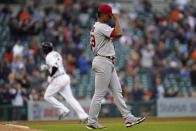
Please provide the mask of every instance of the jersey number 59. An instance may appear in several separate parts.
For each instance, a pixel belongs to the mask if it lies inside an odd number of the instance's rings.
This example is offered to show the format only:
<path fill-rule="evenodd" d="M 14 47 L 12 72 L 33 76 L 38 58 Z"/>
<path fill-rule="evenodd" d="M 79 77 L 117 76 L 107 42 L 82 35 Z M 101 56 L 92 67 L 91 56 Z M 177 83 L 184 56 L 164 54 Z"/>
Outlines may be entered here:
<path fill-rule="evenodd" d="M 91 35 L 91 39 L 90 46 L 91 44 L 91 49 L 96 46 L 95 39 L 94 35 Z"/>
<path fill-rule="evenodd" d="M 92 48 L 96 46 L 95 40 L 95 36 L 92 34 L 91 33 L 91 38 L 90 43 L 91 51 L 92 49 Z M 94 32 L 95 27 L 94 26 L 91 30 L 91 32 Z"/>

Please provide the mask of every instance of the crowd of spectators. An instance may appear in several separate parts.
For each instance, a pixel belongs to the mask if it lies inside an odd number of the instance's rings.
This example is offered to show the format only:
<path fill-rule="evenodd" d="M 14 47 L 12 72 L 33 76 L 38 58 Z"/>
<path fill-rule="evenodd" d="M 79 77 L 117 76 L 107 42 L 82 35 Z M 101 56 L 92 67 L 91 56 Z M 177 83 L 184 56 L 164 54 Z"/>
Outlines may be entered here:
<path fill-rule="evenodd" d="M 44 59 L 42 56 L 42 53 L 39 46 L 41 41 L 51 41 L 54 45 L 55 49 L 63 55 L 65 65 L 69 74 L 73 74 L 75 68 L 80 69 L 81 74 L 86 74 L 88 71 L 89 59 L 81 48 L 81 37 L 84 33 L 85 29 L 84 26 L 86 25 L 81 25 L 81 21 L 84 20 L 81 16 L 85 16 L 91 10 L 91 16 L 89 17 L 95 18 L 95 9 L 98 5 L 95 3 L 90 4 L 83 1 L 77 3 L 73 0 L 67 0 L 63 3 L 63 7 L 61 10 L 59 4 L 45 6 L 41 4 L 41 2 L 34 0 L 32 0 L 29 5 L 22 5 L 19 11 L 16 16 L 13 16 L 14 12 L 10 9 L 9 5 L 5 5 L 5 7 L 0 12 L 11 16 L 8 24 L 10 31 L 10 41 L 15 42 L 12 46 L 7 48 L 5 55 L 1 63 L 0 68 L 0 77 L 1 81 L 0 96 L 0 104 L 24 105 L 22 104 L 30 100 L 43 100 L 44 91 L 47 86 L 46 78 L 47 72 L 40 72 L 39 68 Z"/>
<path fill-rule="evenodd" d="M 140 0 L 141 9 L 137 8 L 131 12 L 127 12 L 120 7 L 118 3 L 114 8 L 116 12 L 120 12 L 120 19 L 122 26 L 124 35 L 117 41 L 125 48 L 131 48 L 130 54 L 126 59 L 126 65 L 122 68 L 118 70 L 123 89 L 123 93 L 125 100 L 143 101 L 149 101 L 153 99 L 167 97 L 195 97 L 196 83 L 196 27 L 196 9 L 189 4 L 179 5 L 175 0 L 171 2 L 166 10 L 153 10 L 152 5 L 150 0 Z M 0 78 L 1 82 L 0 93 L 0 104 L 22 105 L 28 101 L 43 100 L 44 91 L 47 86 L 47 72 L 40 72 L 39 68 L 44 59 L 42 56 L 39 46 L 41 41 L 52 41 L 57 51 L 61 53 L 64 59 L 64 64 L 67 71 L 71 76 L 73 84 L 77 83 L 74 79 L 73 73 L 76 68 L 80 70 L 80 76 L 84 75 L 88 73 L 90 67 L 90 59 L 86 54 L 85 50 L 81 42 L 83 34 L 90 33 L 86 31 L 87 27 L 84 23 L 96 18 L 96 11 L 98 6 L 98 2 L 87 3 L 81 0 L 79 4 L 73 0 L 65 0 L 61 9 L 59 4 L 48 6 L 43 6 L 38 1 L 32 0 L 29 5 L 22 5 L 20 10 L 16 16 L 11 16 L 8 25 L 10 30 L 11 40 L 15 44 L 7 49 L 5 55 L 1 62 L 0 69 Z M 191 79 L 192 88 L 190 94 L 180 94 L 178 89 L 174 91 L 172 87 L 168 88 L 164 87 L 163 82 L 167 74 L 178 74 L 184 78 Z M 151 89 L 144 90 L 142 83 L 137 79 L 132 87 L 127 86 L 126 77 L 135 77 L 139 74 L 141 69 L 150 72 Z M 103 101 L 105 103 L 113 103 L 113 99 L 109 92 Z M 11 15 L 13 13 L 7 4 L 1 11 Z M 126 71 L 126 75 L 121 77 L 121 73 Z"/>
<path fill-rule="evenodd" d="M 180 1 L 176 0 L 170 1 L 168 8 L 162 10 L 156 9 L 152 9 L 152 4 L 150 0 L 145 0 L 141 1 L 134 1 L 135 11 L 129 12 L 121 11 L 120 19 L 123 30 L 124 35 L 119 39 L 120 44 L 125 48 L 129 48 L 131 49 L 130 53 L 127 57 L 125 66 L 119 70 L 119 74 L 123 74 L 126 69 L 126 75 L 119 75 L 123 87 L 124 95 L 125 100 L 130 101 L 130 100 L 137 101 L 149 101 L 153 99 L 159 98 L 170 97 L 196 97 L 196 87 L 195 80 L 196 82 L 195 71 L 196 63 L 195 59 L 196 45 L 196 11 L 193 5 L 189 0 Z M 142 73 L 147 74 L 151 86 L 149 89 L 145 89 L 143 83 L 137 77 Z M 176 85 L 171 85 L 167 86 L 164 82 L 167 80 L 169 75 L 173 75 Z M 133 87 L 129 87 L 127 79 L 130 77 L 135 79 Z M 184 87 L 178 87 L 180 82 L 183 83 L 190 82 L 190 85 L 181 85 Z"/>

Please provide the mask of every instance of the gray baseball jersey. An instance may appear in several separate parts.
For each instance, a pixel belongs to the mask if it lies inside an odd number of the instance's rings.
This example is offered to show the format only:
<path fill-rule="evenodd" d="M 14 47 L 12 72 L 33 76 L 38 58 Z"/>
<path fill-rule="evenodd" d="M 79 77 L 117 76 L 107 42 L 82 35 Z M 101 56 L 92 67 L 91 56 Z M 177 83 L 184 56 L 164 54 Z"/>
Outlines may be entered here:
<path fill-rule="evenodd" d="M 115 56 L 115 52 L 113 43 L 111 39 L 111 38 L 114 34 L 115 30 L 108 25 L 103 23 L 97 22 L 96 22 L 92 28 L 90 33 L 91 37 L 90 43 L 91 49 L 93 53 L 95 56 L 92 63 L 92 68 L 95 72 L 95 92 L 91 102 L 88 121 L 88 125 L 95 125 L 95 127 L 98 123 L 98 115 L 101 108 L 101 101 L 104 97 L 108 90 L 109 88 L 112 92 L 112 94 L 114 98 L 114 101 L 121 113 L 125 120 L 127 121 L 133 116 L 127 108 L 127 107 L 124 100 L 122 95 L 122 91 L 121 87 L 116 71 L 114 67 L 113 60 L 108 59 L 112 56 Z"/>
<path fill-rule="evenodd" d="M 115 30 L 108 25 L 103 23 L 97 22 L 96 22 L 91 30 L 90 34 L 91 36 L 90 45 L 94 55 L 99 54 L 101 56 L 115 56 L 115 52 L 113 43 L 110 37 Z"/>

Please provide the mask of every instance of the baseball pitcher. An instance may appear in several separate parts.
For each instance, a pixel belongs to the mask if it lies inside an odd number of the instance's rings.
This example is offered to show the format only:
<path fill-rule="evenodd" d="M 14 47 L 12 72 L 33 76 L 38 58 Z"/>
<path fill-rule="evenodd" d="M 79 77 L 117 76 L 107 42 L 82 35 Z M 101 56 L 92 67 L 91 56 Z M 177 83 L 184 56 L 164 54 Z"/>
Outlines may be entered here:
<path fill-rule="evenodd" d="M 125 119 L 126 127 L 130 127 L 141 122 L 145 120 L 145 117 L 134 117 L 127 108 L 127 107 L 124 100 L 122 95 L 122 91 L 120 83 L 114 66 L 115 53 L 114 46 L 112 40 L 113 37 L 118 38 L 122 36 L 122 31 L 121 26 L 119 20 L 118 14 L 112 14 L 112 9 L 109 5 L 105 4 L 103 4 L 99 6 L 98 11 L 98 17 L 97 21 L 93 26 L 90 32 L 91 39 L 90 42 L 90 46 L 92 51 L 95 56 L 92 63 L 92 68 L 95 72 L 95 90 L 90 107 L 87 129 L 100 129 L 107 128 L 102 126 L 98 123 L 98 115 L 100 111 L 101 105 L 101 101 L 107 93 L 109 87 L 111 89 L 114 99 L 114 101 L 116 105 L 120 111 L 124 119 Z M 113 17 L 115 21 L 115 28 L 113 28 L 108 25 L 107 24 L 111 18 L 112 17 Z"/>
<path fill-rule="evenodd" d="M 42 45 L 43 54 L 45 55 L 46 64 L 42 65 L 41 66 L 41 70 L 48 70 L 50 75 L 49 77 L 50 79 L 50 83 L 46 90 L 44 97 L 44 99 L 50 103 L 54 107 L 59 111 L 59 117 L 60 121 L 62 119 L 69 114 L 70 110 L 57 100 L 54 96 L 57 92 L 60 93 L 71 106 L 77 114 L 79 118 L 81 123 L 84 123 L 86 119 L 87 121 L 88 116 L 84 111 L 80 104 L 78 102 L 74 97 L 71 90 L 70 83 L 70 78 L 68 74 L 66 74 L 66 73 L 63 66 L 62 59 L 61 55 L 58 52 L 54 51 L 53 50 L 53 44 L 50 42 L 43 42 Z"/>

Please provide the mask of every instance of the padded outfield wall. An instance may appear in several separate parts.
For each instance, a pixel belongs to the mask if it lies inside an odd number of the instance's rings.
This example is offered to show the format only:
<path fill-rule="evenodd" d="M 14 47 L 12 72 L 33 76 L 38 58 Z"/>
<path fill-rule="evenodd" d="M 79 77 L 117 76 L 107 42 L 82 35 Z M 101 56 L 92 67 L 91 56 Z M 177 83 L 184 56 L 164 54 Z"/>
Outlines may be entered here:
<path fill-rule="evenodd" d="M 165 117 L 192 116 L 196 116 L 196 98 L 165 98 L 163 99 L 158 99 L 157 101 L 145 102 L 129 102 L 127 103 L 130 110 L 132 110 L 133 114 L 137 116 L 139 115 L 156 116 L 161 117 Z M 49 103 L 45 102 L 28 102 L 28 120 L 58 120 L 58 115 L 57 110 L 52 107 Z M 101 117 L 119 117 L 121 116 L 118 110 L 114 104 L 103 104 L 102 107 L 100 114 Z M 71 111 L 71 112 L 68 117 L 64 119 L 71 120 L 78 119 L 77 115 L 65 101 L 64 103 Z M 88 113 L 90 105 L 90 100 L 86 100 L 84 101 L 80 101 L 81 104 L 85 111 Z"/>

